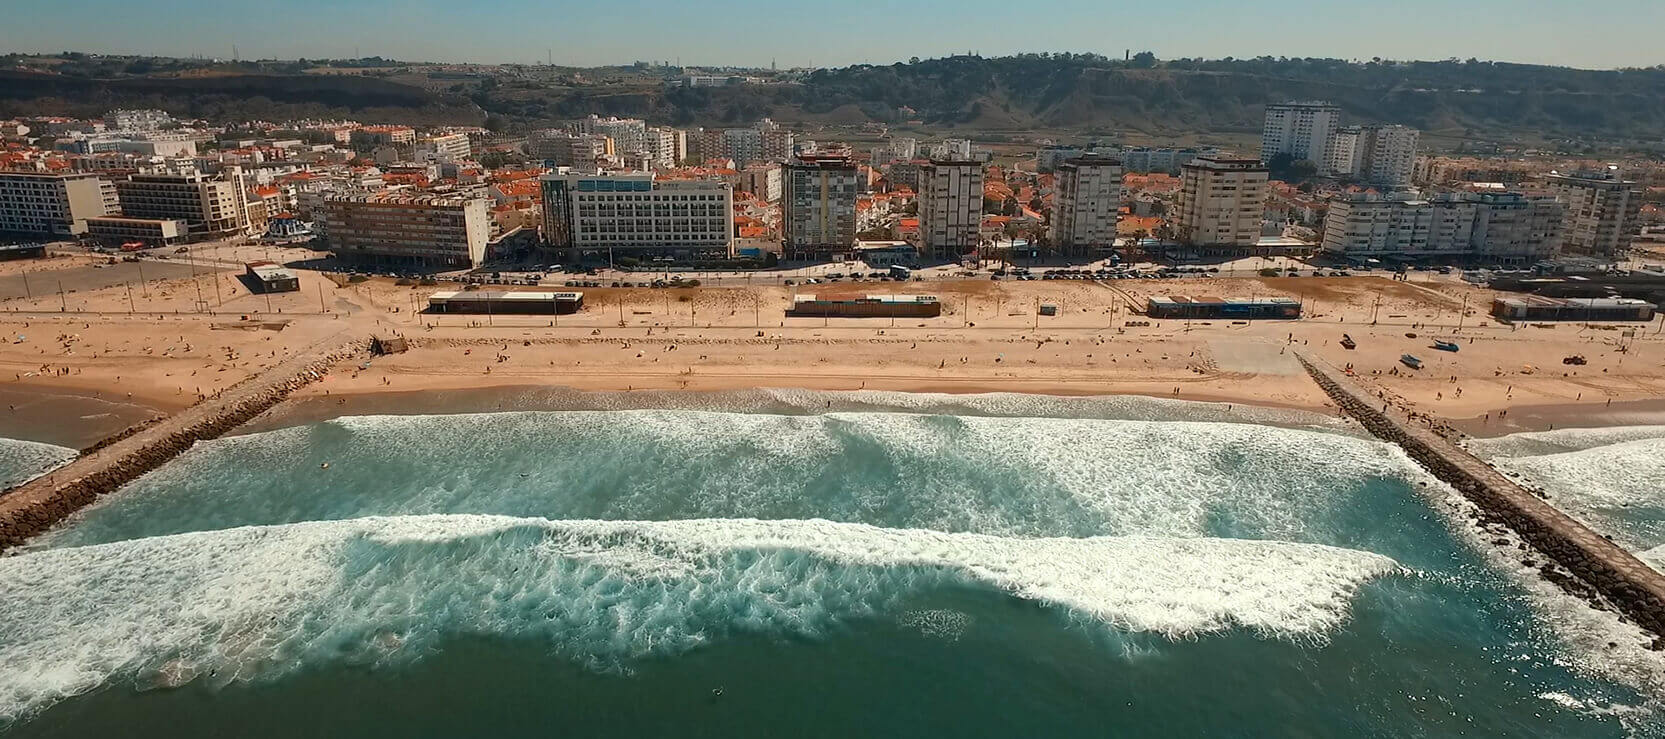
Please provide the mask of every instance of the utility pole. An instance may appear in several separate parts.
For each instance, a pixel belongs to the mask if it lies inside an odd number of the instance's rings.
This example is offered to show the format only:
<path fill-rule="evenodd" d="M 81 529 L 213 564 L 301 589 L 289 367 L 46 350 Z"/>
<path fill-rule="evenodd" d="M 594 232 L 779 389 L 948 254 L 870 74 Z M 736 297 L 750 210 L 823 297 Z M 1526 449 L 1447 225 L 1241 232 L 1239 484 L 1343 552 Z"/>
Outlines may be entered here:
<path fill-rule="evenodd" d="M 136 310 L 133 299 L 130 282 L 124 281 L 124 284 L 130 305 L 130 315 L 136 312 Z"/>
<path fill-rule="evenodd" d="M 61 304 L 61 312 L 67 312 L 67 302 L 61 280 L 61 279 L 56 282 L 58 282 Z"/>
<path fill-rule="evenodd" d="M 32 299 L 32 292 L 29 286 L 27 275 L 27 270 L 26 268 L 22 271 L 23 281 L 26 292 L 26 298 L 33 300 Z"/>

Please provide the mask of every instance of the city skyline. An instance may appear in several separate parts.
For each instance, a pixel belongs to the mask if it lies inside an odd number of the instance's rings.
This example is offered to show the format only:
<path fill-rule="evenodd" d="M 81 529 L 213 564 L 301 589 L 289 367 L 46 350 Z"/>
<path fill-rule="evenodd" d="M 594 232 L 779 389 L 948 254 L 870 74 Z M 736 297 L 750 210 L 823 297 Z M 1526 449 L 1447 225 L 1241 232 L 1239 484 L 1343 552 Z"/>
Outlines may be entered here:
<path fill-rule="evenodd" d="M 1162 58 L 1287 56 L 1353 59 L 1423 59 L 1468 58 L 1597 69 L 1652 66 L 1665 62 L 1652 48 L 1648 30 L 1665 19 L 1665 7 L 1650 0 L 1617 0 L 1596 6 L 1564 0 L 1479 0 L 1459 5 L 1420 0 L 1336 12 L 1333 4 L 1304 0 L 1276 0 L 1247 7 L 1222 0 L 1182 0 L 1158 6 L 1064 0 L 1026 11 L 1030 20 L 1069 19 L 1033 34 L 1011 34 L 1009 24 L 950 20 L 997 18 L 1011 9 L 987 0 L 925 0 L 900 7 L 870 3 L 849 3 L 840 17 L 818 19 L 862 32 L 835 35 L 836 43 L 806 43 L 804 20 L 751 0 L 695 9 L 662 0 L 584 7 L 562 7 L 530 0 L 510 0 L 484 13 L 446 3 L 394 4 L 364 0 L 331 3 L 308 0 L 277 6 L 252 6 L 233 14 L 206 0 L 171 0 L 165 9 L 106 0 L 90 0 L 90 7 L 31 5 L 11 10 L 10 31 L 0 31 L 0 48 L 23 53 L 88 52 L 92 53 L 227 58 L 261 59 L 381 57 L 400 60 L 469 63 L 554 63 L 571 66 L 600 66 L 652 60 L 696 66 L 798 67 L 882 64 L 975 51 L 987 56 L 1046 51 L 1092 52 L 1114 57 L 1147 49 Z M 503 23 L 503 19 L 541 17 L 550 23 Z M 1557 20 L 1576 12 L 1577 27 Z M 318 24 L 321 13 L 335 22 Z"/>

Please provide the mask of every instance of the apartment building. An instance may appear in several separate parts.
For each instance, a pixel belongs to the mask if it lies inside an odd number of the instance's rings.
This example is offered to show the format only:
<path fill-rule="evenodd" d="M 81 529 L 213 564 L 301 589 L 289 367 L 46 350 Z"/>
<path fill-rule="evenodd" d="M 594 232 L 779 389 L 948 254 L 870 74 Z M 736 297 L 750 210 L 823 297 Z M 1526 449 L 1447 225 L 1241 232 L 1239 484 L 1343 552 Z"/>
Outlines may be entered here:
<path fill-rule="evenodd" d="M 644 121 L 637 119 L 623 119 L 615 117 L 602 118 L 593 114 L 587 118 L 576 121 L 570 126 L 576 133 L 587 134 L 598 134 L 608 137 L 613 142 L 613 153 L 622 156 L 647 152 L 647 127 Z"/>
<path fill-rule="evenodd" d="M 110 129 L 131 132 L 140 132 L 153 131 L 174 126 L 175 120 L 166 111 L 151 109 L 118 109 L 106 113 L 104 117 L 105 122 Z"/>
<path fill-rule="evenodd" d="M 86 220 L 120 212 L 114 185 L 92 173 L 57 174 L 26 172 L 0 171 L 0 234 L 70 236 L 86 233 Z"/>
<path fill-rule="evenodd" d="M 770 164 L 754 164 L 738 172 L 736 190 L 747 192 L 768 203 L 780 202 L 783 192 L 783 171 L 781 166 Z"/>
<path fill-rule="evenodd" d="M 1510 264 L 1529 264 L 1555 256 L 1560 246 L 1565 205 L 1549 196 L 1530 196 L 1519 193 L 1443 193 L 1426 200 L 1403 194 L 1387 195 L 1372 192 L 1343 194 L 1332 199 L 1324 225 L 1321 250 L 1332 255 L 1347 258 L 1387 258 L 1399 260 L 1482 261 Z"/>
<path fill-rule="evenodd" d="M 436 161 L 448 161 L 455 162 L 467 160 L 471 154 L 471 142 L 467 134 L 461 133 L 434 135 L 423 142 L 418 159 L 430 159 Z"/>
<path fill-rule="evenodd" d="M 1117 227 L 1123 196 L 1123 166 L 1119 159 L 1095 155 L 1089 155 L 1064 161 L 1057 169 L 1057 189 L 1051 227 L 1052 249 L 1058 253 L 1075 256 L 1097 253 L 1114 247 L 1117 239 Z"/>
<path fill-rule="evenodd" d="M 972 141 L 968 139 L 950 138 L 933 145 L 931 149 L 931 157 L 934 159 L 952 161 L 971 161 L 973 157 L 973 148 Z"/>
<path fill-rule="evenodd" d="M 1636 182 L 1623 179 L 1614 167 L 1601 171 L 1564 174 L 1552 173 L 1546 178 L 1549 189 L 1566 204 L 1564 224 L 1564 249 L 1568 254 L 1608 259 L 1621 259 L 1628 253 L 1631 242 L 1640 231 L 1640 212 L 1643 189 Z"/>
<path fill-rule="evenodd" d="M 241 167 L 228 168 L 214 177 L 191 168 L 143 170 L 115 184 L 122 214 L 134 218 L 164 220 L 179 220 L 187 222 L 193 236 L 216 236 L 230 234 L 247 228 L 247 188 Z"/>
<path fill-rule="evenodd" d="M 388 125 L 372 125 L 354 129 L 351 134 L 351 143 L 368 146 L 389 145 L 405 145 L 414 144 L 416 137 L 415 129 L 406 126 Z"/>
<path fill-rule="evenodd" d="M 977 252 L 980 245 L 981 216 L 985 174 L 982 163 L 962 160 L 933 160 L 921 168 L 918 197 L 922 246 L 925 253 L 935 258 L 952 259 Z"/>
<path fill-rule="evenodd" d="M 339 258 L 376 264 L 434 268 L 473 268 L 485 261 L 491 226 L 490 199 L 390 191 L 375 194 L 333 195 L 324 197 L 321 224 L 323 237 L 328 248 Z"/>
<path fill-rule="evenodd" d="M 1398 125 L 1348 127 L 1337 129 L 1331 143 L 1328 173 L 1338 176 L 1352 176 L 1367 183 L 1389 186 L 1405 186 L 1411 184 L 1417 161 L 1417 145 L 1420 133 L 1415 129 Z"/>
<path fill-rule="evenodd" d="M 1121 151 L 1117 156 L 1122 162 L 1124 171 L 1130 173 L 1147 173 L 1158 172 L 1178 175 L 1184 165 L 1201 156 L 1210 156 L 1218 154 L 1218 150 L 1212 149 L 1177 148 L 1132 148 Z"/>
<path fill-rule="evenodd" d="M 680 258 L 725 258 L 732 252 L 733 192 L 731 185 L 720 179 L 663 180 L 648 172 L 600 174 L 562 170 L 541 176 L 545 242 L 554 248 L 568 249 L 573 258 L 622 252 L 634 255 L 669 256 Z"/>
<path fill-rule="evenodd" d="M 580 134 L 557 130 L 535 131 L 528 139 L 529 156 L 551 162 L 555 167 L 573 167 L 583 169 L 593 169 L 613 155 L 612 141 L 603 134 Z"/>
<path fill-rule="evenodd" d="M 782 222 L 783 254 L 787 260 L 821 258 L 848 251 L 855 245 L 857 222 L 856 206 L 859 192 L 857 165 L 845 154 L 804 154 L 782 166 Z"/>
<path fill-rule="evenodd" d="M 1267 105 L 1260 156 L 1263 161 L 1269 161 L 1280 155 L 1288 155 L 1297 160 L 1311 161 L 1324 175 L 1330 161 L 1329 144 L 1340 122 L 1340 108 L 1334 104 L 1314 101 Z"/>
<path fill-rule="evenodd" d="M 1183 166 L 1176 222 L 1177 237 L 1186 244 L 1252 246 L 1259 241 L 1269 170 L 1258 160 L 1213 156 L 1198 158 Z"/>
<path fill-rule="evenodd" d="M 643 152 L 653 167 L 664 169 L 675 167 L 687 158 L 686 135 L 682 130 L 666 127 L 650 127 L 645 130 L 645 148 Z"/>

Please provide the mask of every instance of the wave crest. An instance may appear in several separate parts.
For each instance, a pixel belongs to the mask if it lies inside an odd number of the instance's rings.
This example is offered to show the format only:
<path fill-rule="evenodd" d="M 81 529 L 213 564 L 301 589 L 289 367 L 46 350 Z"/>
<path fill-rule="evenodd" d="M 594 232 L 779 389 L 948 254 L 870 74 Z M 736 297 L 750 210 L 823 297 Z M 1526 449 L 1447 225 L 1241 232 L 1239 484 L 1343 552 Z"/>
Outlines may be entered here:
<path fill-rule="evenodd" d="M 1402 571 L 1396 562 L 1380 555 L 1319 545 L 1250 540 L 1119 537 L 1027 539 L 878 527 L 813 520 L 777 521 L 726 519 L 659 522 L 567 521 L 475 515 L 433 515 L 329 521 L 184 534 L 0 557 L 0 621 L 12 626 L 0 649 L 0 719 L 14 719 L 114 680 L 129 679 L 141 686 L 173 686 L 199 678 L 217 682 L 270 678 L 316 664 L 408 659 L 459 635 L 545 638 L 556 653 L 604 669 L 617 669 L 642 656 L 677 653 L 728 634 L 746 632 L 814 637 L 841 620 L 892 610 L 909 594 L 938 585 L 984 587 L 1064 608 L 1073 616 L 1117 629 L 1181 637 L 1238 628 L 1280 638 L 1321 639 L 1347 619 L 1352 595 L 1367 580 Z"/>

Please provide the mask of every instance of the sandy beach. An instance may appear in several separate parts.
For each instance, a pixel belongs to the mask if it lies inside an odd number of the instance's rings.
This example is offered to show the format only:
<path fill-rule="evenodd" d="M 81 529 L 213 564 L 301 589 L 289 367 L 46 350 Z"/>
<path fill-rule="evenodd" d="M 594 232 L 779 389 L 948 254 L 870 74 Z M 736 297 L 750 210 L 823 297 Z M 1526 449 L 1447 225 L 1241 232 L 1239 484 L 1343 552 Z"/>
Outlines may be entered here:
<path fill-rule="evenodd" d="M 1325 411 L 1330 403 L 1293 358 L 1296 349 L 1353 372 L 1384 401 L 1448 420 L 1471 435 L 1491 435 L 1556 426 L 1659 422 L 1665 415 L 1665 345 L 1654 326 L 1506 326 L 1486 316 L 1492 292 L 1446 278 L 1404 283 L 1383 277 L 1185 279 L 1095 282 L 952 280 L 795 286 L 763 284 L 686 289 L 586 288 L 584 311 L 568 316 L 438 316 L 419 312 L 429 294 L 448 286 L 420 287 L 378 278 L 352 284 L 303 270 L 301 292 L 270 296 L 252 295 L 230 272 L 205 268 L 197 276 L 0 301 L 0 388 L 10 397 L 87 397 L 167 413 L 223 390 L 306 347 L 335 336 L 405 336 L 411 351 L 340 366 L 291 402 L 368 408 L 429 407 L 432 393 L 514 393 L 527 388 L 567 388 L 584 391 L 720 391 L 759 388 L 967 393 L 1008 392 L 1071 396 L 1126 394 Z M 1287 296 L 1304 302 L 1304 320 L 1254 322 L 1151 320 L 1139 314 L 1149 295 Z M 786 316 L 793 295 L 807 292 L 832 296 L 903 292 L 939 296 L 944 315 L 927 319 L 819 319 Z M 229 247 L 215 250 L 217 268 L 270 255 L 271 248 Z M 58 268 L 87 269 L 83 259 L 65 258 L 32 263 L 31 280 Z M 80 441 L 114 422 L 102 420 L 51 434 Z M 1412 372 L 1397 362 L 1407 352 L 1422 358 L 1425 368 Z M 30 439 L 34 423 L 14 420 L 11 433 Z M 59 425 L 76 427 L 75 417 L 99 413 L 52 414 Z M 1460 352 L 1435 351 L 1432 338 L 1455 341 Z M 1059 307 L 1056 316 L 1038 316 L 1042 302 Z M 1562 365 L 1573 354 L 1586 358 L 1586 365 Z M 1340 346 L 1343 333 L 1355 338 L 1357 349 Z"/>

